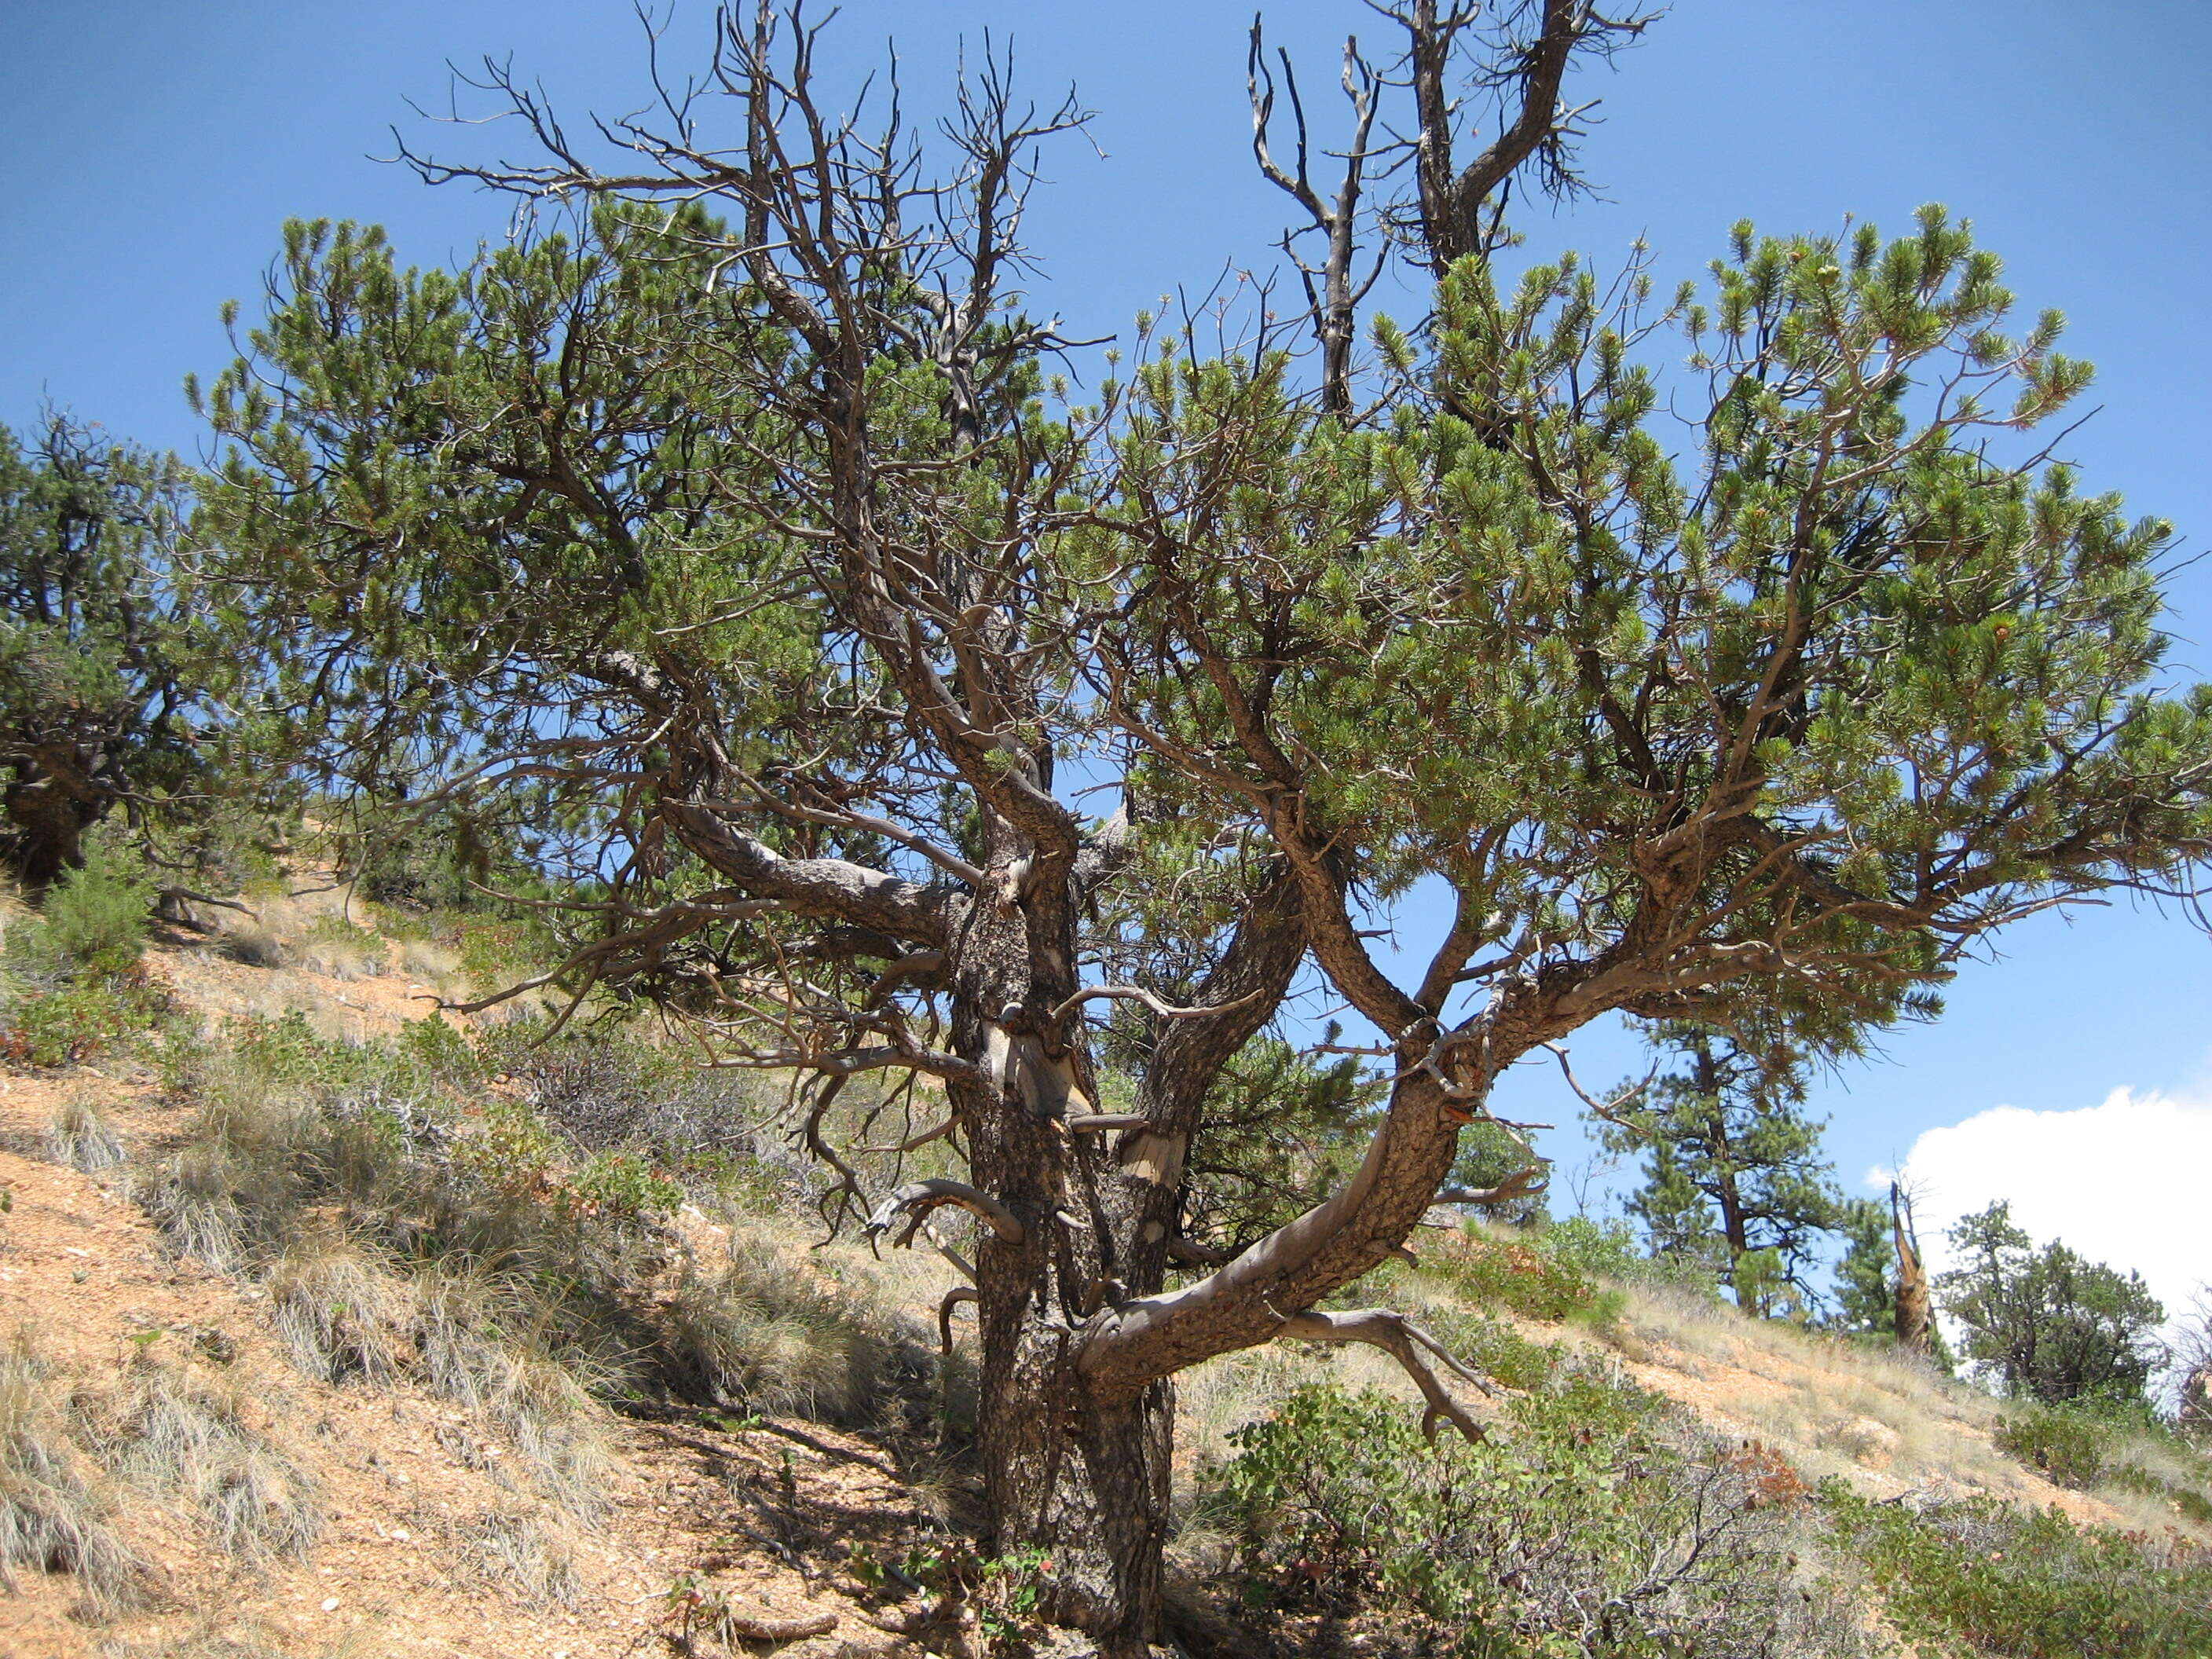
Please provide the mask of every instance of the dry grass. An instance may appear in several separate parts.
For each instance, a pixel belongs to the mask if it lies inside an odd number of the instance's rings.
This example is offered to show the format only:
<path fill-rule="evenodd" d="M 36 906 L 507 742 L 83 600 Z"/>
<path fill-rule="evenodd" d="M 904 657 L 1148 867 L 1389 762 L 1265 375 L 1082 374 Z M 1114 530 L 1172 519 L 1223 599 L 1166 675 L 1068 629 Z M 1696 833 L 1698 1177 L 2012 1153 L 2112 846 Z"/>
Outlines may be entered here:
<path fill-rule="evenodd" d="M 461 990 L 461 957 L 459 951 L 425 937 L 413 937 L 404 939 L 400 950 L 399 969 L 408 979 L 441 995 L 454 995 Z"/>
<path fill-rule="evenodd" d="M 262 922 L 248 920 L 223 930 L 217 946 L 222 954 L 245 965 L 272 970 L 285 967 L 289 959 L 289 951 L 274 931 Z"/>
<path fill-rule="evenodd" d="M 119 1538 L 110 1523 L 112 1506 L 106 1494 L 87 1479 L 70 1433 L 67 1405 L 52 1376 L 21 1334 L 0 1358 L 0 1585 L 15 1589 L 15 1567 L 74 1575 L 87 1612 L 96 1618 L 110 1616 L 143 1600 L 151 1576 L 147 1564 Z"/>
<path fill-rule="evenodd" d="M 1814 1480 L 1830 1474 L 1859 1477 L 1871 1470 L 1903 1486 L 1965 1486 L 2012 1497 L 2027 1491 L 2024 1470 L 1994 1448 L 1989 1437 L 2002 1415 L 1999 1403 L 1893 1346 L 1870 1345 L 1746 1317 L 1730 1308 L 1664 1291 L 1631 1289 L 1622 1322 L 1628 1345 L 1661 1343 L 1671 1368 L 1697 1376 L 1699 1403 L 1769 1442 Z"/>
<path fill-rule="evenodd" d="M 240 1624 L 234 1617 L 203 1610 L 188 1630 L 143 1643 L 108 1642 L 100 1646 L 101 1659 L 380 1659 L 390 1651 L 375 1627 L 357 1627 L 309 1647 L 301 1647 L 299 1635 L 272 1630 L 251 1619 Z"/>
<path fill-rule="evenodd" d="M 323 1518 L 318 1500 L 319 1483 L 310 1469 L 247 1422 L 247 1398 L 241 1385 L 162 1363 L 134 1364 L 122 1397 L 103 1415 L 103 1459 L 124 1479 L 173 1498 L 205 1523 L 226 1553 L 258 1564 L 306 1553 L 319 1535 Z"/>
<path fill-rule="evenodd" d="M 342 981 L 380 975 L 389 969 L 389 952 L 385 942 L 375 933 L 336 914 L 316 916 L 306 927 L 295 946 L 300 961 L 309 969 Z"/>
<path fill-rule="evenodd" d="M 307 1375 L 331 1383 L 357 1379 L 376 1386 L 388 1383 L 405 1368 L 411 1355 L 410 1335 L 415 1311 L 410 1286 L 369 1252 L 326 1231 L 299 1238 L 285 1249 L 264 1277 L 274 1325 L 295 1364 Z"/>
<path fill-rule="evenodd" d="M 99 1174 L 121 1166 L 127 1160 L 123 1144 L 90 1094 L 80 1087 L 69 1093 L 52 1112 L 46 1135 L 46 1154 L 52 1161 L 87 1174 Z"/>
<path fill-rule="evenodd" d="M 465 1537 L 491 1573 L 530 1607 L 572 1608 L 581 1596 L 583 1587 L 574 1553 L 550 1517 L 534 1510 L 518 1509 L 489 1510 L 463 1530 Z"/>
<path fill-rule="evenodd" d="M 424 1378 L 435 1391 L 489 1423 L 512 1444 L 540 1493 L 580 1519 L 593 1520 L 605 1510 L 606 1481 L 613 1463 L 608 1416 L 588 1385 L 610 1386 L 612 1375 L 589 1375 L 590 1358 L 553 1340 L 545 1309 L 523 1283 L 462 1265 L 437 1270 L 419 1282 L 416 1336 Z"/>

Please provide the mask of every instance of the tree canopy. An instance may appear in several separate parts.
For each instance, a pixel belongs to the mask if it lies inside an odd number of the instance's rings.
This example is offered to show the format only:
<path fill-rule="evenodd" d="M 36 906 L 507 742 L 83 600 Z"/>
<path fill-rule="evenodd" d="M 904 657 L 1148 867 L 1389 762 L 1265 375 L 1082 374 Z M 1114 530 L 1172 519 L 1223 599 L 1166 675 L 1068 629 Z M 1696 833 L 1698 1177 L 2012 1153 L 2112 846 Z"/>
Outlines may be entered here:
<path fill-rule="evenodd" d="M 836 1172 L 829 1212 L 908 1238 L 945 1204 L 976 1218 L 987 1479 L 999 1539 L 1052 1549 L 1044 1608 L 1134 1654 L 1156 1605 L 1174 1373 L 1211 1355 L 1284 1338 L 1376 1342 L 1407 1365 L 1437 1421 L 1473 1428 L 1435 1340 L 1389 1311 L 1318 1305 L 1396 1251 L 1437 1199 L 1504 1066 L 1607 1012 L 1832 1036 L 1921 1012 L 1958 960 L 2016 918 L 2118 888 L 2187 890 L 2212 827 L 2212 691 L 2162 692 L 2158 568 L 2170 531 L 2080 485 L 2035 437 L 2088 383 L 2051 313 L 2015 329 L 1997 259 L 1936 207 L 1905 234 L 1764 235 L 1741 225 L 1704 283 L 1659 290 L 1640 251 L 1611 276 L 1571 255 L 1506 270 L 1501 203 L 1516 175 L 1571 183 L 1559 73 L 1636 27 L 1547 0 L 1479 34 L 1474 4 L 1390 9 L 1404 60 L 1354 73 L 1342 186 L 1291 192 L 1315 216 L 1310 312 L 1146 318 L 1088 394 L 1058 378 L 1076 343 L 1028 308 L 1020 222 L 1036 147 L 1081 124 L 1079 106 L 1026 107 L 994 58 L 958 89 L 939 144 L 831 114 L 804 18 L 726 15 L 711 73 L 582 149 L 522 82 L 489 78 L 536 149 L 522 161 L 416 163 L 535 204 L 521 234 L 452 271 L 406 267 L 375 230 L 315 222 L 289 228 L 264 313 L 201 402 L 232 453 L 205 494 L 198 574 L 234 633 L 278 653 L 274 682 L 330 778 L 530 828 L 580 890 L 560 985 L 655 999 L 720 1061 L 799 1074 L 793 1133 Z M 1302 971 L 1364 1024 L 1379 1087 L 1306 1094 L 1372 1133 L 1342 1181 L 1257 1237 L 1226 1222 L 1197 1250 L 1208 1146 L 1228 1146 Z M 878 1078 L 906 1145 L 951 1148 L 961 1176 L 871 1184 L 837 1135 L 843 1091 Z M 1346 337 L 1366 260 L 1402 254 L 1436 277 L 1432 313 Z M 1454 909 L 1442 946 L 1401 978 L 1376 946 L 1385 908 L 1425 883 Z M 1135 1024 L 1129 1097 L 1104 1099 L 1097 1027 L 1109 1012 Z M 1510 118 L 1472 158 L 1453 84 L 1497 88 Z M 1365 100 L 1403 100 L 1417 143 L 1378 141 Z M 1413 195 L 1362 207 L 1401 175 Z"/>
<path fill-rule="evenodd" d="M 191 501 L 186 471 L 173 459 L 106 440 L 98 430 L 52 410 L 27 440 L 0 427 L 0 769 L 6 775 L 0 858 L 35 889 L 82 863 L 82 836 L 120 805 L 135 818 L 159 811 L 202 778 L 207 763 L 198 742 L 212 690 L 208 663 L 196 661 L 182 600 L 171 580 L 171 556 Z"/>
<path fill-rule="evenodd" d="M 2157 1333 L 2166 1312 L 2136 1273 L 2123 1274 L 2103 1264 L 2086 1261 L 2057 1240 L 2039 1248 L 2011 1218 L 2008 1204 L 2001 1202 L 1962 1220 L 1948 1235 L 1961 1264 L 1936 1279 L 1940 1305 L 1962 1328 L 1961 1354 L 2008 1393 L 2048 1405 L 2082 1402 L 2142 1408 L 2149 1380 L 2166 1357 Z"/>

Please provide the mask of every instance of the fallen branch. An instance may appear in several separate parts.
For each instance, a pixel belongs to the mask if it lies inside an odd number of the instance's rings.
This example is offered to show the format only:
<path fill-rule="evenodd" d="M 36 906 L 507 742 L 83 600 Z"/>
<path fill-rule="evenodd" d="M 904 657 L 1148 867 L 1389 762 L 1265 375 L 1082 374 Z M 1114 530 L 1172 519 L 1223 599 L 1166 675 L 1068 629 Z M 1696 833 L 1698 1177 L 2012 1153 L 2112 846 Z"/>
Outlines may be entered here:
<path fill-rule="evenodd" d="M 781 1617 L 756 1614 L 732 1608 L 719 1609 L 712 1621 L 718 1627 L 717 1634 L 744 1640 L 786 1643 L 828 1633 L 836 1627 L 839 1617 L 833 1613 Z"/>
<path fill-rule="evenodd" d="M 1485 1439 L 1484 1430 L 1445 1389 L 1425 1354 L 1441 1362 L 1451 1372 L 1488 1395 L 1498 1392 L 1493 1383 L 1462 1365 L 1437 1339 L 1399 1313 L 1387 1310 L 1373 1309 L 1339 1312 L 1308 1311 L 1285 1319 L 1280 1334 L 1299 1340 L 1326 1342 L 1362 1342 L 1382 1348 L 1396 1358 L 1420 1389 L 1427 1403 L 1422 1424 L 1423 1435 L 1433 1444 L 1437 1422 L 1447 1419 L 1472 1442 Z"/>

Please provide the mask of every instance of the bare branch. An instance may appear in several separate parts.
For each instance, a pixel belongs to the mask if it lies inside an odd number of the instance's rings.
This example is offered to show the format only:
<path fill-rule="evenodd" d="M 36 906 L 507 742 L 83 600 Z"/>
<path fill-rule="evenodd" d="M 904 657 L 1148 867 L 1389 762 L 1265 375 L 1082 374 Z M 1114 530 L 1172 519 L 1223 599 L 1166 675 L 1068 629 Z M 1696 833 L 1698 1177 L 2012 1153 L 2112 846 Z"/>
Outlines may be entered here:
<path fill-rule="evenodd" d="M 1148 990 L 1135 986 L 1103 985 L 1083 988 L 1054 1008 L 1047 1017 L 1047 1027 L 1056 1027 L 1066 1016 L 1085 1002 L 1095 1000 L 1129 1000 L 1141 1002 L 1157 1016 L 1169 1019 L 1190 1019 L 1219 1015 L 1242 1008 L 1257 1000 L 1262 994 L 1257 991 L 1231 1002 L 1211 1006 L 1180 1006 L 1170 1005 Z"/>
<path fill-rule="evenodd" d="M 901 1248 L 909 1243 L 929 1211 L 944 1205 L 957 1205 L 985 1221 L 1001 1241 L 1011 1245 L 1020 1245 L 1026 1235 L 1023 1224 L 1003 1204 L 965 1182 L 934 1177 L 909 1183 L 891 1193 L 868 1218 L 865 1228 L 871 1236 L 879 1236 L 889 1231 L 902 1212 L 909 1218 L 906 1231 L 896 1243 Z"/>
<path fill-rule="evenodd" d="M 1656 1077 L 1658 1069 L 1656 1063 L 1644 1080 L 1607 1102 L 1599 1102 L 1583 1090 L 1573 1075 L 1566 1048 L 1559 1042 L 1547 1042 L 1541 1044 L 1557 1057 L 1567 1084 L 1588 1109 L 1599 1118 L 1639 1134 L 1648 1134 L 1648 1130 L 1617 1115 L 1641 1097 Z"/>
<path fill-rule="evenodd" d="M 1422 1425 L 1425 1437 L 1433 1443 L 1438 1424 L 1447 1419 L 1471 1442 L 1486 1438 L 1482 1426 L 1451 1396 L 1428 1361 L 1432 1358 L 1486 1395 L 1498 1393 L 1495 1384 L 1464 1366 L 1431 1334 L 1394 1310 L 1370 1309 L 1339 1312 L 1310 1311 L 1291 1316 L 1282 1324 L 1282 1336 L 1319 1342 L 1359 1342 L 1379 1347 L 1396 1358 L 1421 1391 L 1426 1403 Z"/>
<path fill-rule="evenodd" d="M 1439 1190 L 1434 1200 L 1435 1204 L 1477 1207 L 1495 1207 L 1546 1191 L 1549 1183 L 1547 1169 L 1540 1165 L 1519 1170 L 1495 1186 L 1480 1188 L 1447 1187 Z"/>
<path fill-rule="evenodd" d="M 949 1356 L 953 1351 L 952 1316 L 956 1308 L 963 1304 L 980 1304 L 980 1293 L 973 1287 L 963 1286 L 949 1291 L 940 1303 L 938 1316 L 941 1353 Z"/>

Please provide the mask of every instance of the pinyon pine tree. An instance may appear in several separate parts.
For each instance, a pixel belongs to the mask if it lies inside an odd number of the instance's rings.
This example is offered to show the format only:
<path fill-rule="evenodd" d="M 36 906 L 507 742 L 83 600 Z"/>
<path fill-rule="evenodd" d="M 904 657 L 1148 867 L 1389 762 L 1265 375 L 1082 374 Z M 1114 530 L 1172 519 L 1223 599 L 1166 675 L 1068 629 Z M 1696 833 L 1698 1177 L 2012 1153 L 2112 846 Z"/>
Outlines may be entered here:
<path fill-rule="evenodd" d="M 0 428 L 0 860 L 29 886 L 41 889 L 84 862 L 84 835 L 119 809 L 137 819 L 159 811 L 201 783 L 208 762 L 197 740 L 208 714 L 207 663 L 194 661 L 188 609 L 170 578 L 173 541 L 190 503 L 186 472 L 174 459 L 106 440 L 98 430 L 53 411 L 26 438 Z"/>
<path fill-rule="evenodd" d="M 1654 1255 L 1708 1260 L 1740 1305 L 1763 1316 L 1790 1304 L 1802 1311 L 1812 1299 L 1822 1234 L 1841 1225 L 1844 1200 L 1819 1152 L 1822 1124 L 1804 1116 L 1804 1061 L 1785 1042 L 1750 1042 L 1699 1026 L 1676 1023 L 1662 1026 L 1655 1041 L 1680 1059 L 1679 1068 L 1656 1073 L 1633 1103 L 1599 1121 L 1600 1139 L 1613 1152 L 1645 1150 L 1644 1182 L 1626 1201 L 1627 1210 L 1642 1223 Z"/>
<path fill-rule="evenodd" d="M 711 73 L 629 120 L 564 125 L 504 70 L 487 77 L 533 148 L 519 161 L 418 164 L 540 205 L 519 237 L 453 271 L 408 270 L 372 230 L 294 227 L 242 361 L 202 394 L 234 454 L 207 492 L 203 575 L 312 726 L 331 776 L 530 823 L 597 886 L 559 985 L 655 997 L 730 1062 L 799 1076 L 793 1131 L 832 1171 L 829 1213 L 906 1239 L 940 1206 L 975 1218 L 983 1468 L 996 1547 L 1047 1558 L 1041 1608 L 1133 1656 L 1157 1626 L 1176 1372 L 1213 1355 L 1284 1339 L 1377 1343 L 1406 1366 L 1437 1422 L 1472 1429 L 1462 1373 L 1400 1316 L 1334 1299 L 1401 1245 L 1436 1199 L 1504 1068 L 1608 1011 L 1713 1024 L 1884 1022 L 2014 918 L 2118 887 L 2187 884 L 2211 823 L 2212 696 L 2158 694 L 2160 523 L 2130 521 L 2025 440 L 2087 384 L 2049 316 L 2013 333 L 1996 260 L 1936 209 L 1902 239 L 1734 236 L 1700 296 L 1559 259 L 1507 279 L 1494 264 L 1509 183 L 1573 184 L 1563 75 L 1638 27 L 1561 0 L 1484 15 L 1471 0 L 1383 7 L 1406 51 L 1393 65 L 1348 53 L 1346 139 L 1272 149 L 1283 65 L 1252 87 L 1263 164 L 1297 204 L 1312 312 L 1225 341 L 1148 324 L 1085 404 L 1052 380 L 1064 335 L 1024 305 L 1020 218 L 1035 148 L 1082 117 L 1024 107 L 994 61 L 959 89 L 939 146 L 844 117 L 816 82 L 817 31 L 767 8 L 720 17 Z M 1381 1089 L 1312 1092 L 1372 1128 L 1356 1164 L 1287 1221 L 1190 1249 L 1248 1081 L 1299 973 L 1314 970 L 1364 1028 Z M 1449 895 L 1443 942 L 1402 977 L 1377 952 L 1382 906 L 1426 879 Z M 885 1177 L 841 1138 L 841 1091 L 884 1103 L 872 1140 L 957 1158 L 960 1176 Z M 1434 276 L 1434 314 L 1407 330 L 1360 312 L 1376 248 Z M 1109 1092 L 1094 1055 L 1105 1012 L 1143 1024 L 1128 1086 Z M 1488 145 L 1468 143 L 1467 82 L 1501 104 Z"/>

